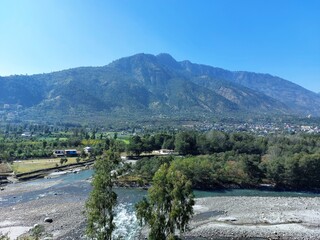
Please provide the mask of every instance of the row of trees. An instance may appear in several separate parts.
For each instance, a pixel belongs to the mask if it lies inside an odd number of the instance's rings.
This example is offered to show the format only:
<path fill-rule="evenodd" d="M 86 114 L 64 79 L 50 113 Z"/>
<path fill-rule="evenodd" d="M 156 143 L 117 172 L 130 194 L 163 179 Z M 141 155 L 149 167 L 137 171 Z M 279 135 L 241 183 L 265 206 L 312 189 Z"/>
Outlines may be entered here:
<path fill-rule="evenodd" d="M 193 154 L 191 155 L 204 154 L 211 154 L 217 152 L 223 152 L 233 150 L 239 152 L 260 154 L 266 152 L 267 143 L 267 139 L 257 137 L 244 133 L 237 133 L 229 134 L 215 131 L 206 133 L 202 133 L 191 131 L 186 132 L 170 133 L 159 133 L 151 135 L 137 136 L 132 136 L 127 145 L 122 141 L 114 137 L 104 136 L 97 139 L 94 137 L 96 133 L 91 133 L 91 138 L 86 138 L 86 134 L 66 133 L 66 138 L 49 138 L 35 137 L 31 139 L 25 138 L 12 138 L 0 139 L 0 160 L 8 160 L 35 158 L 50 157 L 54 149 L 60 149 L 73 148 L 80 149 L 88 145 L 93 147 L 96 155 L 101 155 L 103 151 L 109 149 L 111 144 L 117 144 L 119 150 L 134 154 L 139 155 L 143 152 L 149 152 L 163 148 L 166 149 L 174 149 L 182 155 Z"/>
<path fill-rule="evenodd" d="M 142 159 L 136 164 L 134 174 L 138 175 L 144 179 L 150 181 L 157 168 L 162 164 L 171 162 L 176 169 L 182 172 L 191 180 L 194 188 L 209 189 L 221 188 L 235 184 L 244 187 L 256 187 L 261 183 L 266 183 L 275 184 L 278 188 L 293 189 L 320 189 L 320 135 L 297 135 L 261 137 L 247 134 L 248 133 L 232 133 L 230 134 L 218 132 L 201 133 L 187 132 L 182 132 L 175 135 L 175 148 L 178 152 L 187 154 L 184 158 L 176 157 L 162 158 L 158 157 Z"/>
<path fill-rule="evenodd" d="M 153 175 L 158 167 L 165 163 L 170 163 L 173 169 L 181 172 L 190 179 L 193 185 L 193 188 L 200 189 L 216 189 L 228 187 L 231 185 L 236 185 L 244 187 L 255 187 L 260 183 L 266 180 L 265 174 L 262 168 L 260 155 L 256 155 L 240 154 L 234 155 L 234 152 L 228 152 L 224 153 L 220 153 L 208 155 L 182 157 L 164 157 L 142 158 L 134 167 L 133 174 L 137 175 L 146 181 L 151 181 Z"/>
<path fill-rule="evenodd" d="M 161 133 L 153 135 L 138 136 L 134 136 L 130 139 L 130 143 L 127 147 L 127 151 L 137 155 L 139 155 L 143 152 L 151 152 L 152 150 L 167 149 L 173 149 L 181 155 L 187 155 L 210 154 L 219 152 L 234 151 L 241 153 L 256 154 L 262 154 L 266 152 L 268 142 L 268 138 L 255 136 L 247 133 L 228 133 L 217 131 L 211 131 L 206 133 L 202 133 L 194 131 L 182 131 L 175 134 L 171 134 Z"/>
<path fill-rule="evenodd" d="M 255 186 L 261 182 L 273 183 L 280 187 L 297 189 L 306 188 L 312 189 L 319 188 L 318 160 L 320 152 L 320 136 L 316 134 L 301 134 L 281 136 L 272 135 L 266 136 L 258 136 L 244 132 L 236 133 L 228 133 L 217 131 L 202 132 L 190 131 L 182 131 L 175 133 L 158 133 L 141 136 L 136 135 L 131 137 L 128 144 L 114 136 L 95 139 L 82 139 L 84 133 L 65 133 L 71 137 L 64 139 L 13 139 L 0 139 L 0 161 L 7 161 L 19 159 L 50 157 L 53 149 L 61 149 L 71 148 L 82 149 L 86 146 L 92 146 L 94 150 L 93 155 L 100 156 L 105 151 L 111 148 L 121 152 L 126 152 L 138 155 L 144 152 L 149 152 L 163 148 L 173 149 L 182 156 L 190 156 L 180 161 L 190 162 L 191 166 L 195 162 L 202 162 L 192 168 L 208 164 L 212 181 L 207 181 L 206 186 L 198 180 L 193 181 L 194 187 L 207 187 L 233 183 L 245 186 L 250 185 Z M 152 176 L 162 163 L 168 163 L 173 160 L 165 160 L 149 159 L 138 163 L 136 167 L 136 174 L 140 175 L 150 182 Z"/>
<path fill-rule="evenodd" d="M 26 138 L 22 138 L 0 139 L 0 161 L 10 161 L 18 159 L 40 158 L 51 157 L 54 149 L 65 149 L 69 148 L 78 149 L 82 149 L 87 146 L 93 146 L 93 152 L 92 154 L 97 156 L 102 155 L 103 151 L 108 150 L 111 146 L 115 146 L 120 151 L 125 152 L 126 146 L 124 142 L 120 140 L 112 138 L 96 139 L 84 139 L 73 137 L 68 138 L 56 139 L 47 139 L 47 140 L 39 138 L 30 139 Z"/>

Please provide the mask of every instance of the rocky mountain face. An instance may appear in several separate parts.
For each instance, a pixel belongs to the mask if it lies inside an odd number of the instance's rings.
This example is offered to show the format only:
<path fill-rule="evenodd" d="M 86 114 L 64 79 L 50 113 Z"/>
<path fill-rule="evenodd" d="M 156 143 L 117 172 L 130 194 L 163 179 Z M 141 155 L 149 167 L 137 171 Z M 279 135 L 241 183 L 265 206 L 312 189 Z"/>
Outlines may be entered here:
<path fill-rule="evenodd" d="M 172 116 L 176 117 L 193 116 L 212 116 L 222 114 L 228 115 L 251 114 L 275 114 L 320 115 L 320 96 L 286 80 L 266 74 L 261 74 L 246 72 L 235 72 L 204 65 L 194 64 L 189 61 L 178 62 L 168 54 L 160 54 L 156 56 L 148 54 L 138 54 L 133 56 L 120 59 L 102 67 L 85 67 L 66 70 L 52 73 L 27 76 L 18 76 L 0 77 L 0 112 L 2 107 L 18 106 L 20 119 L 36 119 L 40 116 L 44 120 L 58 116 L 65 118 L 94 118 L 98 116 L 104 117 L 120 115 L 143 116 Z"/>

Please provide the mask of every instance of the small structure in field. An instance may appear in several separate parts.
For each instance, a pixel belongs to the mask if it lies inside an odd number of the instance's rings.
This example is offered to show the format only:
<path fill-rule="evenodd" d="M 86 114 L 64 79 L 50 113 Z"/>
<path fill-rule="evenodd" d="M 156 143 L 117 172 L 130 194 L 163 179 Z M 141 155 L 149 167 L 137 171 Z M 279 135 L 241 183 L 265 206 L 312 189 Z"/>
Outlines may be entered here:
<path fill-rule="evenodd" d="M 170 155 L 174 154 L 174 150 L 166 149 L 161 149 L 159 150 L 154 150 L 153 149 L 152 154 L 159 155 Z"/>
<path fill-rule="evenodd" d="M 78 155 L 78 153 L 76 149 L 68 149 L 63 152 L 65 152 L 65 156 L 70 157 L 77 157 Z"/>
<path fill-rule="evenodd" d="M 160 149 L 159 152 L 159 154 L 164 155 L 169 155 L 174 154 L 174 150 L 166 149 Z"/>
<path fill-rule="evenodd" d="M 85 154 L 89 154 L 93 151 L 92 147 L 87 146 L 87 147 L 84 148 L 84 150 Z"/>
<path fill-rule="evenodd" d="M 21 134 L 21 137 L 26 137 L 24 138 L 32 137 L 32 134 L 29 132 L 25 132 Z"/>
<path fill-rule="evenodd" d="M 53 153 L 54 157 L 64 157 L 65 155 L 65 151 L 63 150 L 54 150 Z"/>
<path fill-rule="evenodd" d="M 77 157 L 79 154 L 77 150 L 75 149 L 68 149 L 66 150 L 54 150 L 53 152 L 53 156 L 56 157 Z"/>

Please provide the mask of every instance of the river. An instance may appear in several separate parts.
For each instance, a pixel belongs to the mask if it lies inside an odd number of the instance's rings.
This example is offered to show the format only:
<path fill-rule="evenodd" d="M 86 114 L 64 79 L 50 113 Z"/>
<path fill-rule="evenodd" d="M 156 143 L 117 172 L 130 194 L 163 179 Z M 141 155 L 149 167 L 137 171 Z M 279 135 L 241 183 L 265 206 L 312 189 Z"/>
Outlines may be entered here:
<path fill-rule="evenodd" d="M 49 179 L 41 179 L 13 184 L 7 186 L 5 191 L 2 191 L 8 193 L 3 195 L 0 191 L 0 207 L 13 207 L 17 204 L 24 203 L 38 199 L 53 196 L 63 196 L 64 201 L 78 201 L 82 199 L 86 199 L 92 187 L 89 180 L 93 172 L 92 170 L 87 170 L 74 174 L 74 173 L 57 176 Z M 134 213 L 134 205 L 146 195 L 146 191 L 141 189 L 133 189 L 117 188 L 115 190 L 118 195 L 118 205 L 116 211 L 115 223 L 117 227 L 115 232 L 115 236 L 121 236 L 125 239 L 129 240 L 134 239 L 134 237 L 139 230 L 139 227 Z M 215 192 L 195 191 L 196 198 L 226 196 L 239 196 L 290 197 L 320 197 L 320 194 L 307 193 L 303 192 L 282 192 L 270 191 L 248 190 L 238 190 L 214 191 Z M 14 190 L 16 189 L 20 189 L 19 194 L 10 194 L 10 190 Z M 18 191 L 12 191 L 16 193 Z"/>

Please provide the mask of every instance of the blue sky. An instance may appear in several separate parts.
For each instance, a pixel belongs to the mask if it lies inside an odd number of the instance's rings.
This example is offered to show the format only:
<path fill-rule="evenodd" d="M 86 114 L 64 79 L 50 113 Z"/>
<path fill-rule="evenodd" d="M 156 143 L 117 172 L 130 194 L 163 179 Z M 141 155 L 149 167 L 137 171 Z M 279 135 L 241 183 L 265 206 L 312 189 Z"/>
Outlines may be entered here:
<path fill-rule="evenodd" d="M 232 70 L 244 70 L 272 74 L 287 79 L 315 92 L 320 92 L 320 1 L 314 0 L 123 0 L 0 0 L 0 75 L 45 73 L 80 66 L 103 66 L 119 58 L 142 52 L 156 54 L 165 52 L 170 54 L 179 61 L 187 59 L 195 63 L 200 63 Z"/>

